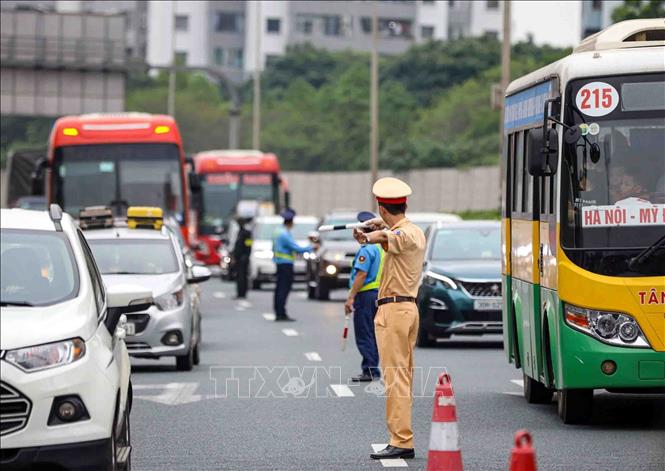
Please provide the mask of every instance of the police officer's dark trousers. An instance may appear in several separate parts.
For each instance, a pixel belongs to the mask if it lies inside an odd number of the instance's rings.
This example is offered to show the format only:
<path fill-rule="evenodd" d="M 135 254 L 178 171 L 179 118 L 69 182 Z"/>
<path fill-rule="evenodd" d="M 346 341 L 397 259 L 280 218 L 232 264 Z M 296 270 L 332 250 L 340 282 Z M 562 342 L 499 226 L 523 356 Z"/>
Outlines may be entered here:
<path fill-rule="evenodd" d="M 361 367 L 363 372 L 371 374 L 375 378 L 380 378 L 379 358 L 374 328 L 374 318 L 377 310 L 376 303 L 378 290 L 374 290 L 362 291 L 357 293 L 354 300 L 354 312 L 353 317 L 356 343 L 359 351 L 362 357 Z"/>
<path fill-rule="evenodd" d="M 276 286 L 274 294 L 274 310 L 277 318 L 282 318 L 287 316 L 286 307 L 286 302 L 292 286 L 294 274 L 294 269 L 293 264 L 287 263 L 281 263 L 276 265 L 277 269 L 276 280 Z"/>
<path fill-rule="evenodd" d="M 237 260 L 236 277 L 237 298 L 245 298 L 247 293 L 248 285 L 248 274 L 249 258 L 244 256 Z"/>

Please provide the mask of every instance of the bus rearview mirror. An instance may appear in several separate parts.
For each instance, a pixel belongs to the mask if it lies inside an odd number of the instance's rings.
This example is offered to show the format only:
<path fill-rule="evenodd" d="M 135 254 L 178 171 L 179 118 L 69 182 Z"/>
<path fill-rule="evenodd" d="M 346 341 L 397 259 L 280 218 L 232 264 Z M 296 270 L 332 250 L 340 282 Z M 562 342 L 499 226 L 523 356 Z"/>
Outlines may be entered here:
<path fill-rule="evenodd" d="M 527 162 L 529 174 L 533 176 L 550 176 L 555 174 L 558 166 L 558 134 L 556 129 L 548 128 L 544 133 L 537 129 L 528 133 L 527 146 Z"/>

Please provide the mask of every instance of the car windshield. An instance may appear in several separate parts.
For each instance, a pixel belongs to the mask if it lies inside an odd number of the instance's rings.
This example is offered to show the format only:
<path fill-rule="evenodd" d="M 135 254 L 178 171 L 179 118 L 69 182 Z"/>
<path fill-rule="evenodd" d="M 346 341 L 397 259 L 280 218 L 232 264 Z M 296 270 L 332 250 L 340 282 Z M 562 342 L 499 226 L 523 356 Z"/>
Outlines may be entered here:
<path fill-rule="evenodd" d="M 254 232 L 254 238 L 257 240 L 272 240 L 278 235 L 283 226 L 282 222 L 271 222 L 269 223 L 265 222 L 263 223 L 258 223 Z M 309 234 L 317 229 L 317 225 L 314 223 L 300 223 L 296 222 L 291 230 L 291 234 L 295 240 L 304 240 L 308 238 Z"/>
<path fill-rule="evenodd" d="M 573 260 L 598 273 L 613 275 L 646 275 L 665 274 L 662 254 L 656 253 L 642 264 L 628 266 L 630 259 L 660 238 L 665 229 L 665 99 L 656 99 L 659 91 L 665 97 L 662 75 L 656 76 L 640 76 L 603 78 L 602 82 L 615 89 L 618 97 L 618 106 L 606 116 L 590 117 L 576 107 L 574 99 L 566 110 L 566 121 L 581 128 L 581 137 L 564 145 L 561 178 L 562 203 L 561 230 L 562 245 Z M 589 79 L 574 82 L 567 91 L 570 97 L 581 95 Z"/>
<path fill-rule="evenodd" d="M 101 273 L 106 275 L 117 274 L 128 274 L 151 275 L 174 273 L 178 271 L 178 266 L 173 246 L 170 240 L 122 239 L 87 239 Z"/>
<path fill-rule="evenodd" d="M 353 231 L 350 229 L 343 230 L 326 232 L 321 233 L 321 240 L 326 241 L 349 241 L 353 240 Z M 341 225 L 353 223 L 357 223 L 359 221 L 354 218 L 332 218 L 324 220 L 323 225 Z"/>
<path fill-rule="evenodd" d="M 155 206 L 163 208 L 168 212 L 182 217 L 183 207 L 183 190 L 179 149 L 175 144 L 157 143 L 135 143 L 133 144 L 106 144 L 69 146 L 57 148 L 55 154 L 55 193 L 56 201 L 65 210 L 77 218 L 80 208 L 97 205 L 107 205 L 113 207 L 117 214 L 121 214 L 129 206 Z"/>
<path fill-rule="evenodd" d="M 0 302 L 4 305 L 32 305 L 39 306 L 55 304 L 75 297 L 78 291 L 78 270 L 68 240 L 62 232 L 18 230 L 3 229 L 1 232 L 0 257 L 1 278 L 0 283 Z"/>
<path fill-rule="evenodd" d="M 501 251 L 500 234 L 500 227 L 483 226 L 485 227 L 461 228 L 444 228 L 436 230 L 434 237 L 430 258 L 435 261 L 460 260 L 499 259 Z"/>

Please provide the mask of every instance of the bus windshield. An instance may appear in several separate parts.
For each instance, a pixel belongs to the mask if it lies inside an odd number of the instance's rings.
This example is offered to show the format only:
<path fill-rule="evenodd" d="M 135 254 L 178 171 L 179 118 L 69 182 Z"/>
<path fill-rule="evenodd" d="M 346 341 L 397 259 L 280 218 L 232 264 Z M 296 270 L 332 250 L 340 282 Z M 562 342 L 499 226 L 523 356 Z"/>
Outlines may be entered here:
<path fill-rule="evenodd" d="M 273 204 L 277 210 L 276 198 L 278 193 L 277 191 L 276 180 L 272 174 L 241 174 L 228 172 L 228 173 L 205 174 L 201 175 L 202 193 L 202 200 L 200 220 L 201 234 L 214 232 L 215 228 L 222 227 L 233 213 L 239 200 L 250 200 Z"/>
<path fill-rule="evenodd" d="M 106 205 L 111 206 L 117 214 L 122 214 L 128 206 L 157 206 L 183 220 L 184 195 L 182 179 L 182 169 L 179 150 L 175 144 L 163 143 L 133 143 L 129 144 L 108 144 L 80 145 L 55 148 L 54 177 L 54 200 L 76 218 L 80 209 L 87 206 Z"/>
<path fill-rule="evenodd" d="M 652 101 L 641 109 L 625 110 L 631 100 L 624 100 L 617 110 L 604 117 L 589 118 L 571 105 L 567 111 L 568 124 L 582 125 L 582 135 L 577 141 L 564 146 L 562 169 L 562 245 L 569 250 L 586 252 L 586 267 L 599 273 L 618 276 L 665 274 L 665 257 L 662 250 L 639 265 L 628 263 L 637 253 L 654 244 L 665 231 L 665 106 L 655 110 Z M 626 82 L 619 79 L 607 80 L 619 91 Z M 569 96 L 575 96 L 580 85 L 574 82 Z M 649 87 L 653 82 L 634 81 Z M 665 91 L 661 77 L 660 88 L 665 97 Z"/>

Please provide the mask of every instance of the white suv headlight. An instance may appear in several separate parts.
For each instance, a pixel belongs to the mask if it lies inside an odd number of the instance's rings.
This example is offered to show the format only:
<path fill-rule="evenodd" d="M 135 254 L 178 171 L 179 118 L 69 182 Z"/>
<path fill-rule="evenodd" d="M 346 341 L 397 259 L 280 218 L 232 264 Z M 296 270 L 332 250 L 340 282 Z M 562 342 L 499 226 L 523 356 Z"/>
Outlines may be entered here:
<path fill-rule="evenodd" d="M 564 305 L 566 323 L 573 328 L 585 333 L 595 338 L 604 343 L 617 346 L 643 348 L 649 348 L 650 346 L 639 326 L 633 317 L 628 314 L 587 309 L 568 304 Z"/>
<path fill-rule="evenodd" d="M 454 290 L 456 290 L 458 287 L 453 279 L 444 275 L 439 274 L 432 271 L 427 271 L 425 274 L 424 282 L 430 286 L 434 286 L 439 282 L 445 287 Z"/>
<path fill-rule="evenodd" d="M 163 311 L 172 310 L 182 305 L 184 297 L 184 292 L 183 287 L 173 292 L 165 294 L 154 298 L 155 304 L 159 310 Z"/>
<path fill-rule="evenodd" d="M 85 355 L 85 342 L 79 338 L 74 339 L 13 350 L 7 351 L 4 359 L 8 362 L 27 372 L 32 372 L 69 364 L 78 360 Z"/>

